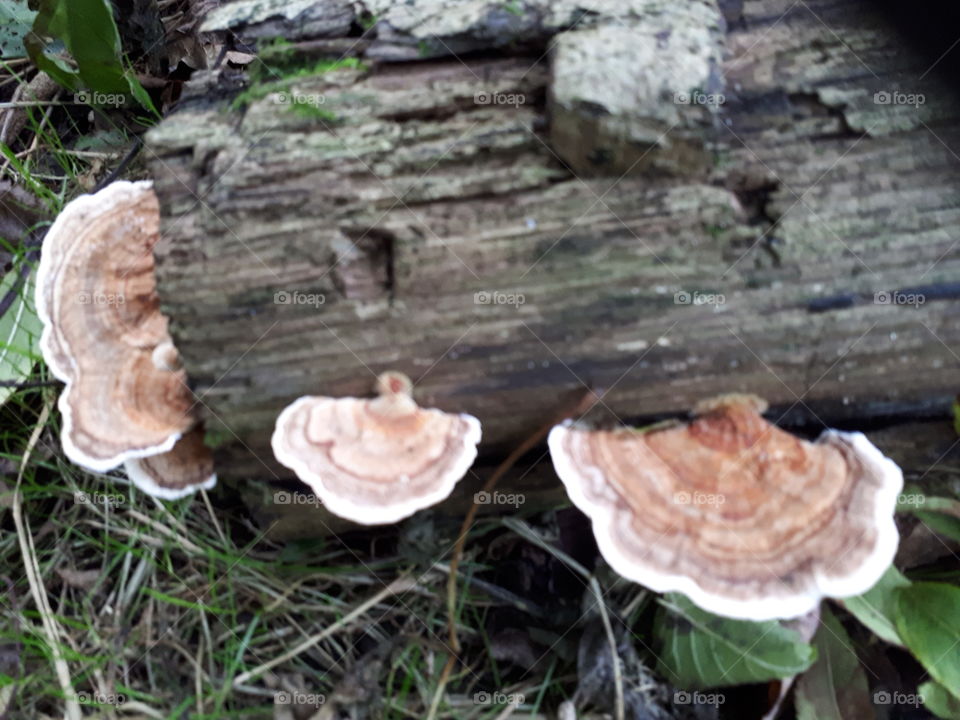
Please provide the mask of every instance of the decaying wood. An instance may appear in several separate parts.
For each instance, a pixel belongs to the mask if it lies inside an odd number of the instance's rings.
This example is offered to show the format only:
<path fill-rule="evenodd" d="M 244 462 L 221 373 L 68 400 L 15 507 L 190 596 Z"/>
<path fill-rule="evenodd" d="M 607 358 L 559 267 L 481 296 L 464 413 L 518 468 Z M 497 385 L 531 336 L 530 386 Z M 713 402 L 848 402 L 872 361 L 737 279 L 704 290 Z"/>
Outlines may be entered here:
<path fill-rule="evenodd" d="M 300 394 L 367 394 L 377 372 L 396 368 L 415 379 L 418 403 L 480 417 L 487 458 L 503 453 L 539 426 L 565 393 L 588 384 L 607 392 L 596 417 L 629 421 L 684 411 L 704 396 L 742 390 L 767 397 L 787 423 L 858 421 L 906 412 L 940 414 L 956 388 L 960 348 L 957 223 L 960 218 L 960 110 L 954 93 L 865 1 L 791 3 L 786 0 L 748 1 L 726 31 L 726 56 L 713 72 L 708 54 L 694 64 L 704 82 L 698 89 L 661 66 L 617 68 L 652 91 L 621 103 L 601 91 L 577 104 L 579 63 L 631 63 L 642 54 L 612 51 L 608 38 L 654 26 L 629 3 L 603 3 L 599 12 L 578 18 L 572 3 L 481 3 L 394 3 L 298 2 L 286 17 L 261 2 L 235 3 L 237 15 L 205 27 L 260 39 L 282 34 L 315 55 L 353 40 L 365 66 L 328 69 L 286 80 L 232 103 L 246 80 L 228 67 L 196 76 L 178 110 L 149 134 L 147 144 L 163 212 L 163 239 L 157 251 L 159 292 L 191 380 L 202 402 L 222 478 L 289 479 L 268 446 L 275 417 Z M 698 93 L 693 115 L 667 90 L 673 81 L 676 93 Z M 631 137 L 636 141 L 628 168 L 617 160 Z M 469 497 L 475 478 L 469 476 L 459 497 Z"/>

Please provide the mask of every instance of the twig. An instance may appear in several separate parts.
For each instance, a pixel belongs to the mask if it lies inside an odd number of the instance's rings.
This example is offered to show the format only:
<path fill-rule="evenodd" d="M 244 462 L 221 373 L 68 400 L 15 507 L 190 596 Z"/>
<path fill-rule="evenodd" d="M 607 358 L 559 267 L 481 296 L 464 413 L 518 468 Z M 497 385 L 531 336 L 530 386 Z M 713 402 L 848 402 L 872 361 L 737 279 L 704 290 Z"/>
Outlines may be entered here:
<path fill-rule="evenodd" d="M 0 383 L 0 387 L 11 387 L 17 390 L 38 387 L 51 387 L 61 384 L 61 382 L 57 380 L 53 381 L 22 381 L 2 380 Z"/>
<path fill-rule="evenodd" d="M 624 720 L 625 712 L 622 671 L 616 641 L 600 586 L 594 574 L 566 553 L 554 547 L 548 543 L 526 523 L 521 520 L 507 517 L 503 519 L 503 524 L 525 539 L 540 547 L 574 570 L 586 579 L 595 598 L 607 638 L 611 654 L 614 672 L 615 694 L 615 720 Z"/>
<path fill-rule="evenodd" d="M 444 667 L 428 713 L 428 720 L 435 720 L 441 697 L 457 659 L 457 655 L 461 650 L 456 625 L 457 573 L 469 530 L 478 511 L 478 503 L 473 503 L 465 515 L 451 558 L 447 586 L 447 604 L 449 643 L 453 652 Z M 489 493 L 494 489 L 499 481 L 521 457 L 542 442 L 552 428 L 567 419 L 583 413 L 597 401 L 593 390 L 587 389 L 579 396 L 576 404 L 565 408 L 554 418 L 525 439 L 495 470 L 484 484 L 480 492 Z"/>
<path fill-rule="evenodd" d="M 42 621 L 42 627 L 49 647 L 57 677 L 64 696 L 64 716 L 66 720 L 82 720 L 82 714 L 72 682 L 69 667 L 63 656 L 58 639 L 61 632 L 50 606 L 48 597 L 44 588 L 28 519 L 23 516 L 21 487 L 24 473 L 31 455 L 44 429 L 50 413 L 50 404 L 45 404 L 27 444 L 20 464 L 14 496 L 13 515 L 29 586 Z"/>
<path fill-rule="evenodd" d="M 200 493 L 212 523 L 225 549 L 230 546 L 211 503 L 207 492 L 205 489 L 201 489 Z"/>
<path fill-rule="evenodd" d="M 402 575 L 372 597 L 359 605 L 353 610 L 318 634 L 311 637 L 287 652 L 247 672 L 238 675 L 233 681 L 234 688 L 259 676 L 275 667 L 296 657 L 302 653 L 318 644 L 344 627 L 390 596 L 410 589 L 417 584 L 409 575 Z"/>
<path fill-rule="evenodd" d="M 133 160 L 139 152 L 143 144 L 142 138 L 137 136 L 132 147 L 120 162 L 116 168 L 98 182 L 93 192 L 97 192 L 116 180 Z"/>
<path fill-rule="evenodd" d="M 610 651 L 614 674 L 615 694 L 615 720 L 624 720 L 625 714 L 623 683 L 621 663 L 617 649 L 616 641 L 600 587 L 595 576 L 590 576 L 590 585 L 596 599 L 607 638 Z"/>

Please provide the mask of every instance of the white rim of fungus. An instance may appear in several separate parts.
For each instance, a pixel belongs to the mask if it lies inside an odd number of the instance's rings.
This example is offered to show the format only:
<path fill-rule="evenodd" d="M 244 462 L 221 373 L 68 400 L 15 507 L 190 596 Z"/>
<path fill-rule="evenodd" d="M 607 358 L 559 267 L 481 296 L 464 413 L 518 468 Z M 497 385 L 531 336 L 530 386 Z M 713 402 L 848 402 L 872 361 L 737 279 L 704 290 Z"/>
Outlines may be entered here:
<path fill-rule="evenodd" d="M 735 599 L 708 591 L 688 576 L 660 571 L 622 553 L 613 538 L 614 512 L 611 505 L 591 501 L 583 491 L 583 470 L 574 466 L 571 459 L 563 449 L 565 437 L 572 432 L 570 420 L 552 428 L 547 440 L 553 464 L 573 503 L 590 518 L 597 543 L 602 555 L 616 572 L 659 593 L 680 592 L 699 607 L 715 614 L 737 619 L 760 621 L 795 618 L 814 610 L 825 597 L 841 598 L 857 595 L 867 591 L 877 582 L 892 562 L 899 542 L 899 535 L 894 518 L 896 504 L 903 485 L 902 471 L 861 433 L 825 430 L 816 443 L 827 442 L 835 436 L 847 441 L 861 460 L 877 472 L 881 479 L 881 485 L 874 497 L 874 522 L 879 534 L 872 552 L 854 573 L 846 577 L 832 580 L 815 570 L 805 591 L 753 599 Z"/>
<path fill-rule="evenodd" d="M 292 470 L 303 483 L 307 484 L 329 511 L 338 516 L 363 525 L 378 525 L 395 523 L 446 499 L 473 464 L 477 454 L 477 447 L 482 437 L 481 424 L 477 418 L 468 414 L 456 415 L 467 424 L 467 431 L 463 436 L 458 458 L 437 488 L 429 493 L 384 505 L 373 505 L 359 504 L 351 498 L 338 495 L 327 488 L 321 476 L 311 471 L 306 461 L 284 448 L 287 420 L 302 406 L 318 399 L 318 396 L 302 396 L 285 408 L 278 417 L 271 441 L 274 454 L 278 462 Z"/>
<path fill-rule="evenodd" d="M 72 355 L 72 348 L 65 346 L 61 348 L 69 361 L 70 367 L 62 367 L 57 361 L 51 346 L 54 341 L 54 322 L 51 314 L 60 303 L 60 288 L 55 288 L 51 294 L 53 307 L 48 307 L 45 290 L 56 268 L 44 241 L 37 273 L 35 288 L 35 300 L 36 310 L 43 326 L 39 345 L 46 364 L 55 377 L 64 382 L 65 386 L 57 402 L 62 416 L 61 443 L 67 457 L 76 464 L 98 472 L 104 472 L 116 468 L 125 461 L 156 455 L 170 450 L 181 437 L 182 433 L 176 432 L 157 445 L 134 449 L 106 458 L 92 457 L 79 448 L 73 440 L 74 421 L 68 399 L 74 386 L 76 363 Z M 140 193 L 153 187 L 152 181 L 118 181 L 110 184 L 96 193 L 79 196 L 66 205 L 48 230 L 46 237 L 54 237 L 68 226 L 104 211 L 104 206 L 112 207 L 127 202 L 134 202 Z"/>
<path fill-rule="evenodd" d="M 136 487 L 150 495 L 165 500 L 178 500 L 193 494 L 202 489 L 209 490 L 215 487 L 217 482 L 217 476 L 214 472 L 203 482 L 189 485 L 183 488 L 176 489 L 158 485 L 154 479 L 142 469 L 139 459 L 131 459 L 124 462 L 124 468 L 128 478 Z"/>

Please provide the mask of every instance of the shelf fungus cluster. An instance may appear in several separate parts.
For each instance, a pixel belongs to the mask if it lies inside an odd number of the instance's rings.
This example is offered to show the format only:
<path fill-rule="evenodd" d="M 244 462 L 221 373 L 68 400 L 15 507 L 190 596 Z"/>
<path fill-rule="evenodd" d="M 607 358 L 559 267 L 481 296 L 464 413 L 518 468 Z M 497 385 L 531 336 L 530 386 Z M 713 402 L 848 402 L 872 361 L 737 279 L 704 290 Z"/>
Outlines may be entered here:
<path fill-rule="evenodd" d="M 61 440 L 65 452 L 74 463 L 101 473 L 124 464 L 131 482 L 152 495 L 173 499 L 216 484 L 212 459 L 194 410 L 195 404 L 160 307 L 155 285 L 153 248 L 159 238 L 159 206 L 150 182 L 115 182 L 97 193 L 76 198 L 60 213 L 44 239 L 37 281 L 37 310 L 43 324 L 41 350 L 51 372 L 65 384 L 58 403 L 62 416 Z"/>
<path fill-rule="evenodd" d="M 285 408 L 278 418 L 272 440 L 273 451 L 278 461 L 295 472 L 332 513 L 365 525 L 393 523 L 445 499 L 473 464 L 481 436 L 480 423 L 475 417 L 419 407 L 412 397 L 412 384 L 406 376 L 396 372 L 385 372 L 377 380 L 377 398 L 369 399 L 303 396 Z"/>
<path fill-rule="evenodd" d="M 617 572 L 656 591 L 680 591 L 706 610 L 730 617 L 758 620 L 799 616 L 816 608 L 823 597 L 847 597 L 867 591 L 891 564 L 899 541 L 893 514 L 903 482 L 901 470 L 861 434 L 827 430 L 814 442 L 805 441 L 775 427 L 761 416 L 767 404 L 752 396 L 730 394 L 700 405 L 691 423 L 640 430 L 585 430 L 569 423 L 555 427 L 548 438 L 553 463 L 573 502 L 591 518 L 601 553 Z"/>

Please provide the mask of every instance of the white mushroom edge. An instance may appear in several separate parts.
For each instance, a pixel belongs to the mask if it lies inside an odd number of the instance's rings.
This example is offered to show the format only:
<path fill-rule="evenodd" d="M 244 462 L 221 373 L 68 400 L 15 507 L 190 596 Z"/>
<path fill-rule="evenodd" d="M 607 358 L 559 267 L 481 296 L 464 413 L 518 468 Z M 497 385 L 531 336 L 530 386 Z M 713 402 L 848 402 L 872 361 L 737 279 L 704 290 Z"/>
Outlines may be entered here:
<path fill-rule="evenodd" d="M 57 268 L 51 255 L 42 249 L 35 284 L 35 306 L 43 327 L 39 345 L 46 364 L 55 377 L 66 384 L 58 399 L 58 408 L 62 415 L 61 443 L 65 453 L 72 462 L 96 472 L 106 472 L 124 464 L 129 478 L 138 488 L 152 495 L 165 499 L 179 499 L 201 488 L 210 489 L 217 483 L 215 474 L 202 484 L 178 490 L 161 487 L 138 466 L 138 459 L 169 452 L 183 435 L 179 432 L 174 432 L 157 445 L 130 451 L 105 459 L 89 456 L 78 447 L 72 439 L 74 423 L 69 398 L 74 381 L 75 363 L 69 355 L 70 367 L 63 367 L 57 360 L 57 354 L 52 351 L 51 343 L 55 342 L 54 337 L 53 307 L 48 306 L 45 290 Z M 135 201 L 140 193 L 153 187 L 152 180 L 140 181 L 116 181 L 95 193 L 78 196 L 65 206 L 48 229 L 47 236 L 54 236 L 68 226 L 104 212 L 104 208 Z M 54 307 L 60 300 L 58 287 L 52 294 Z"/>
<path fill-rule="evenodd" d="M 553 428 L 547 439 L 554 467 L 573 503 L 591 519 L 595 537 L 602 555 L 616 572 L 657 592 L 678 592 L 685 595 L 698 606 L 715 614 L 738 619 L 758 621 L 794 618 L 815 610 L 825 597 L 842 598 L 861 594 L 873 587 L 893 561 L 899 541 L 899 535 L 894 518 L 895 507 L 903 486 L 902 471 L 861 433 L 825 430 L 817 440 L 817 444 L 837 439 L 850 445 L 865 465 L 873 468 L 881 479 L 881 485 L 875 497 L 874 522 L 878 532 L 878 539 L 871 553 L 854 574 L 838 579 L 830 579 L 818 573 L 814 575 L 814 582 L 805 591 L 791 595 L 740 600 L 709 592 L 688 576 L 659 571 L 622 553 L 613 539 L 613 504 L 591 501 L 583 491 L 584 470 L 576 467 L 563 449 L 565 436 L 573 431 L 571 420 Z M 589 468 L 601 482 L 600 487 L 606 487 L 606 482 L 598 468 Z"/>
<path fill-rule="evenodd" d="M 271 442 L 275 457 L 280 463 L 294 471 L 300 480 L 309 486 L 329 511 L 338 516 L 363 525 L 383 525 L 397 522 L 446 499 L 474 463 L 477 453 L 477 446 L 481 440 L 481 424 L 477 418 L 468 414 L 461 414 L 457 416 L 467 424 L 467 431 L 463 436 L 460 455 L 441 483 L 432 493 L 383 506 L 373 506 L 358 503 L 328 490 L 321 475 L 311 471 L 307 461 L 284 448 L 285 425 L 289 418 L 303 406 L 316 400 L 318 396 L 302 396 L 286 407 L 278 416 Z"/>

